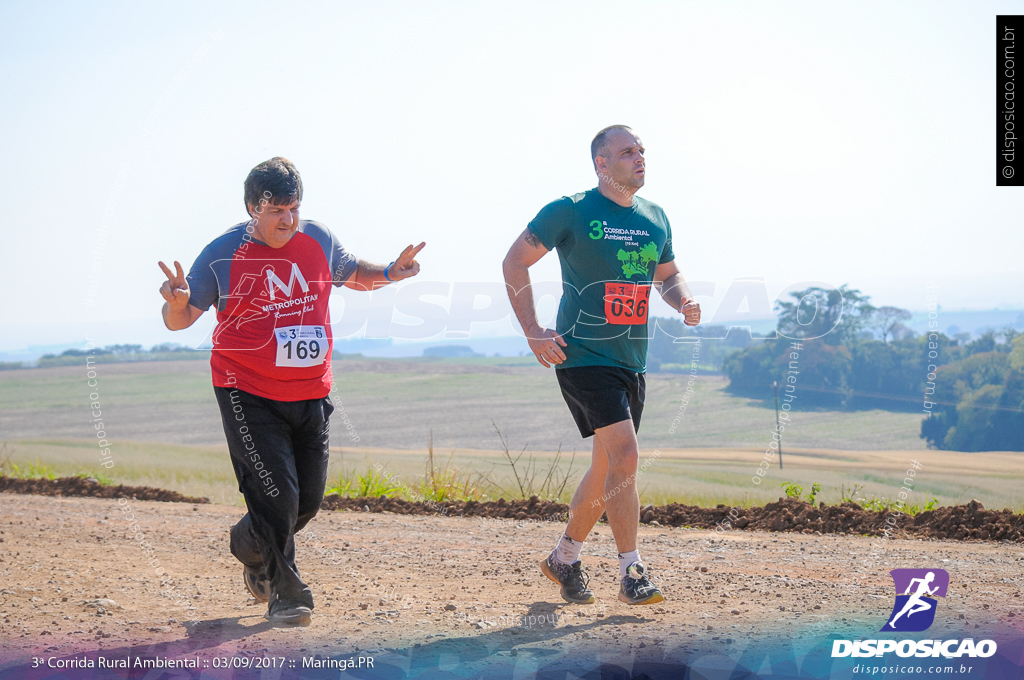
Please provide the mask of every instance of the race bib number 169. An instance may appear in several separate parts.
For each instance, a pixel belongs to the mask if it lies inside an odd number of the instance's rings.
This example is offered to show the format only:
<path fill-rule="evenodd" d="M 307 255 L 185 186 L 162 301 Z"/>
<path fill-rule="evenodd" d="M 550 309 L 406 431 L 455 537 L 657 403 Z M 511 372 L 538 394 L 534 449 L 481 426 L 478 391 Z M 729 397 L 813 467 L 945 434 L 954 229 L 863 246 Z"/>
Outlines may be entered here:
<path fill-rule="evenodd" d="M 309 367 L 322 364 L 326 359 L 329 346 L 324 326 L 293 326 L 274 329 L 277 345 L 276 365 L 290 367 Z"/>

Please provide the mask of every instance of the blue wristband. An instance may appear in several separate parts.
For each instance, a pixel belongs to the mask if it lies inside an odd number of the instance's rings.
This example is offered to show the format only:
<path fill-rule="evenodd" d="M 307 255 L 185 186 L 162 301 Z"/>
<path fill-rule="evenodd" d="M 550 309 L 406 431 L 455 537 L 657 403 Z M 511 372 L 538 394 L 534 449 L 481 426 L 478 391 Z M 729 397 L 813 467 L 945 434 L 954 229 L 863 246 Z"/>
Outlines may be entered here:
<path fill-rule="evenodd" d="M 394 261 L 393 261 L 386 266 L 383 272 L 383 273 L 384 278 L 389 282 L 393 282 L 392 281 L 388 275 L 388 270 L 394 263 Z"/>

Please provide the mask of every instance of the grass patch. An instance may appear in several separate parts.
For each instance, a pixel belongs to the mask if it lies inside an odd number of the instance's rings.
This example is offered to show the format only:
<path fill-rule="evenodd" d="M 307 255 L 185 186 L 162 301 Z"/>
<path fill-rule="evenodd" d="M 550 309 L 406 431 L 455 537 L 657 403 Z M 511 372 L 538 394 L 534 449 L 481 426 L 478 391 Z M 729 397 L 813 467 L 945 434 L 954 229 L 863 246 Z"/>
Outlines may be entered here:
<path fill-rule="evenodd" d="M 59 473 L 50 465 L 42 463 L 38 458 L 33 462 L 25 462 L 19 463 L 12 461 L 18 450 L 8 442 L 2 442 L 0 446 L 0 475 L 10 478 L 27 480 L 36 479 L 54 480 L 67 475 L 66 473 Z M 113 479 L 103 474 L 96 472 L 88 472 L 80 470 L 72 474 L 83 479 L 92 478 L 102 485 L 114 485 Z"/>
<path fill-rule="evenodd" d="M 938 498 L 933 497 L 920 504 L 903 503 L 883 497 L 875 497 L 867 498 L 861 495 L 864 486 L 855 483 L 849 490 L 844 486 L 840 488 L 840 503 L 853 503 L 868 511 L 875 512 L 901 512 L 912 517 L 922 512 L 936 510 L 939 506 Z M 821 491 L 821 485 L 815 482 L 805 496 L 802 487 L 792 482 L 783 482 L 781 486 L 788 497 L 798 500 L 803 500 L 814 505 L 817 494 Z"/>
<path fill-rule="evenodd" d="M 508 492 L 509 496 L 525 499 L 535 496 L 548 500 L 559 500 L 564 497 L 575 456 L 575 449 L 564 473 L 560 464 L 562 460 L 561 445 L 545 468 L 532 453 L 524 462 L 525 447 L 517 454 L 513 455 L 510 451 L 507 439 L 496 424 L 492 420 L 492 425 L 501 443 L 503 455 L 508 463 L 516 485 Z"/>
<path fill-rule="evenodd" d="M 480 501 L 488 499 L 485 490 L 489 489 L 493 491 L 493 485 L 483 474 L 460 471 L 452 462 L 454 450 L 442 466 L 435 465 L 433 434 L 431 430 L 425 474 L 418 488 L 419 500 L 436 502 L 457 501 Z"/>
<path fill-rule="evenodd" d="M 96 478 L 100 483 L 111 485 L 147 486 L 175 491 L 190 496 L 205 496 L 215 503 L 230 505 L 243 505 L 225 445 L 220 447 L 178 446 L 145 442 L 119 442 L 112 449 L 114 466 L 108 469 L 100 465 L 100 460 L 95 441 L 85 440 L 29 440 L 10 443 L 10 463 L 23 470 L 38 464 L 45 473 L 60 477 L 78 476 Z"/>
<path fill-rule="evenodd" d="M 12 463 L 4 467 L 4 475 L 8 477 L 19 479 L 45 479 L 52 480 L 57 479 L 56 473 L 48 466 L 40 464 L 38 460 L 36 462 L 19 466 L 20 465 Z"/>
<path fill-rule="evenodd" d="M 337 495 L 343 497 L 353 497 L 372 498 L 384 496 L 395 497 L 407 497 L 407 488 L 393 481 L 373 467 L 367 467 L 365 474 L 357 474 L 354 469 L 341 471 L 337 476 L 335 484 L 326 490 L 326 495 Z"/>

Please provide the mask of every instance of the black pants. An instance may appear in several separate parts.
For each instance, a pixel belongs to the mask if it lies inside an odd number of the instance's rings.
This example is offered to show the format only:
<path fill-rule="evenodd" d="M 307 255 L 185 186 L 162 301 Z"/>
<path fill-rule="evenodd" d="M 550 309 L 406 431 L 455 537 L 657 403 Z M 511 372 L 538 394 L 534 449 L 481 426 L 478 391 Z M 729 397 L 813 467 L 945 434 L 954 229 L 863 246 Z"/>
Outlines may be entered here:
<path fill-rule="evenodd" d="M 248 512 L 231 530 L 230 552 L 243 564 L 259 569 L 264 567 L 277 598 L 313 608 L 312 592 L 301 579 L 295 563 L 294 537 L 317 513 L 324 497 L 329 456 L 329 418 L 334 408 L 329 398 L 290 402 L 270 400 L 235 388 L 215 387 L 232 463 Z"/>

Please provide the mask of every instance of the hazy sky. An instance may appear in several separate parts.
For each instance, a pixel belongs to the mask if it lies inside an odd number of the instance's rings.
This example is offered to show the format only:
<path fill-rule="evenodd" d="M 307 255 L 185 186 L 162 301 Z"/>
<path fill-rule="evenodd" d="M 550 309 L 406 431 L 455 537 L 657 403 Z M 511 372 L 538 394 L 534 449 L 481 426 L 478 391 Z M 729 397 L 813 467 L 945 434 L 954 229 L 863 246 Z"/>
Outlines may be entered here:
<path fill-rule="evenodd" d="M 306 186 L 301 216 L 326 223 L 358 256 L 388 263 L 407 243 L 423 241 L 421 282 L 501 282 L 501 260 L 511 242 L 546 202 L 596 185 L 588 145 L 595 131 L 611 123 L 631 124 L 647 145 L 648 181 L 640 194 L 662 205 L 672 221 L 678 262 L 689 280 L 703 281 L 705 320 L 735 279 L 763 277 L 770 297 L 801 281 L 848 283 L 882 303 L 923 310 L 931 281 L 944 309 L 1024 308 L 1022 191 L 995 187 L 995 14 L 1020 13 L 1020 2 L 784 2 L 302 3 L 285 11 L 280 3 L 4 3 L 0 7 L 0 54 L 6 233 L 0 257 L 4 288 L 0 350 L 98 337 L 101 343 L 188 339 L 161 329 L 158 259 L 190 265 L 205 244 L 243 218 L 242 183 L 252 165 L 278 154 L 296 162 Z M 534 280 L 558 280 L 557 260 L 552 254 L 533 271 Z"/>

